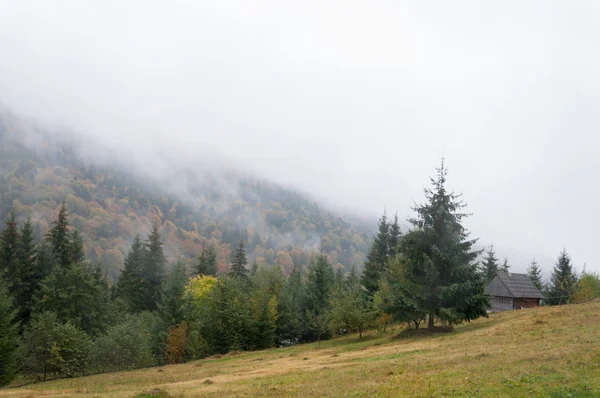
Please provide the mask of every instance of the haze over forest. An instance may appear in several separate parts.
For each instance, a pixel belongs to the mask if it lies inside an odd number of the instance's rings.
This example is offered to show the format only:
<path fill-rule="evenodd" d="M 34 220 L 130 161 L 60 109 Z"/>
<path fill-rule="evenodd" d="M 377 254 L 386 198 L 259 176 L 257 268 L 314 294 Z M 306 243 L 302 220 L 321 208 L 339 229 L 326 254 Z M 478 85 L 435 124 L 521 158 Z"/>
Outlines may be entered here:
<path fill-rule="evenodd" d="M 403 219 L 411 215 L 410 206 L 422 198 L 422 188 L 442 155 L 448 160 L 450 185 L 463 192 L 473 215 L 466 224 L 481 244 L 496 243 L 499 258 L 508 255 L 514 270 L 523 271 L 531 258 L 536 256 L 547 276 L 559 251 L 565 246 L 579 270 L 600 271 L 599 259 L 594 250 L 599 209 L 596 203 L 600 188 L 587 177 L 600 166 L 598 120 L 600 56 L 597 51 L 599 5 L 589 0 L 571 4 L 504 2 L 493 5 L 472 1 L 410 5 L 379 2 L 306 2 L 293 6 L 272 1 L 249 4 L 242 2 L 99 2 L 92 6 L 79 2 L 0 1 L 0 104 L 84 144 L 83 154 L 98 163 L 118 158 L 131 163 L 137 172 L 170 180 L 182 166 L 221 169 L 223 164 L 297 188 L 342 213 L 375 221 L 385 208 Z"/>

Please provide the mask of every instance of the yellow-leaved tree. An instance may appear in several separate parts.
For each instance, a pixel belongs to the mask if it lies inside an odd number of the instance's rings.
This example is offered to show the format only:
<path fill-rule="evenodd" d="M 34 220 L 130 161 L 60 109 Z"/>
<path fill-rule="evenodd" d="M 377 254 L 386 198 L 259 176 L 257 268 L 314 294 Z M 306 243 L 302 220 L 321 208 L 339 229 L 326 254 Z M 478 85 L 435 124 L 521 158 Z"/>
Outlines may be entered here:
<path fill-rule="evenodd" d="M 205 341 L 202 337 L 200 332 L 201 328 L 202 316 L 206 311 L 206 307 L 209 301 L 208 298 L 209 294 L 218 283 L 218 279 L 214 276 L 200 275 L 190 279 L 186 287 L 185 293 L 186 309 L 186 331 L 188 336 L 186 344 L 186 356 L 193 359 L 201 358 L 207 355 L 208 349 Z M 181 329 L 173 330 L 173 335 L 174 341 L 181 331 Z"/>

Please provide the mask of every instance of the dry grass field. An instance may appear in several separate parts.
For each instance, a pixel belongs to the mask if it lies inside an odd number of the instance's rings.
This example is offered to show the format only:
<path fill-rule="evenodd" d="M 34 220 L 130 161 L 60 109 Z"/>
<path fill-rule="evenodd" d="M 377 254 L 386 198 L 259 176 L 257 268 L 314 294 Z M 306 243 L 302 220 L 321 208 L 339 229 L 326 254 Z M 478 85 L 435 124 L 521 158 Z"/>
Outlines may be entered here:
<path fill-rule="evenodd" d="M 600 397 L 600 300 L 588 304 L 548 307 L 497 314 L 458 327 L 452 332 L 431 335 L 402 333 L 398 327 L 394 332 L 384 335 L 374 332 L 360 339 L 354 334 L 322 343 L 320 348 L 313 344 L 248 353 L 232 353 L 185 364 L 54 381 L 0 390 L 0 397 L 185 397 L 203 396 L 212 397 L 279 397 L 294 396 L 396 397 L 400 396 L 441 397 L 453 396 L 484 397 L 512 396 L 521 397 Z"/>

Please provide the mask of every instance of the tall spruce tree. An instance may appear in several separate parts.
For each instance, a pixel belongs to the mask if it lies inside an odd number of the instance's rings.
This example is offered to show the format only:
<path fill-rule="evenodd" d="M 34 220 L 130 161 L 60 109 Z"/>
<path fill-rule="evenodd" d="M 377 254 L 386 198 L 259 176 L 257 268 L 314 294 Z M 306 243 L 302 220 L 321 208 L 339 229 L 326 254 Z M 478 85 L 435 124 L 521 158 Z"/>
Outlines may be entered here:
<path fill-rule="evenodd" d="M 276 334 L 279 338 L 280 342 L 284 342 L 291 344 L 301 337 L 305 329 L 302 307 L 304 303 L 305 295 L 305 283 L 298 269 L 295 266 L 286 283 L 285 288 L 282 290 L 278 305 L 278 314 Z"/>
<path fill-rule="evenodd" d="M 10 383 L 16 375 L 17 369 L 18 329 L 18 324 L 16 320 L 17 311 L 13 308 L 13 301 L 10 296 L 7 285 L 4 279 L 0 275 L 0 387 L 4 386 Z"/>
<path fill-rule="evenodd" d="M 68 212 L 65 203 L 63 202 L 57 218 L 56 220 L 52 222 L 53 227 L 49 231 L 46 236 L 46 240 L 50 246 L 54 257 L 59 266 L 66 269 L 72 265 L 71 242 L 68 227 L 69 227 L 68 218 Z"/>
<path fill-rule="evenodd" d="M 74 233 L 76 239 L 80 240 L 78 232 L 69 233 L 69 226 L 65 205 L 63 204 L 57 220 L 53 222 L 54 227 L 47 235 L 46 239 L 59 266 L 54 266 L 50 274 L 41 281 L 39 289 L 35 294 L 33 312 L 40 314 L 46 311 L 54 311 L 61 322 L 69 323 L 91 335 L 97 335 L 103 332 L 108 325 L 112 310 L 110 305 L 108 285 L 99 265 L 92 268 L 83 258 L 74 263 L 73 252 L 73 243 L 71 239 Z"/>
<path fill-rule="evenodd" d="M 163 250 L 163 244 L 159 230 L 158 224 L 154 224 L 153 228 L 145 245 L 145 252 L 142 270 L 143 301 L 145 310 L 156 310 L 161 297 L 162 286 L 165 275 L 165 271 L 166 259 Z"/>
<path fill-rule="evenodd" d="M 394 220 L 389 229 L 389 244 L 388 242 L 389 250 L 389 258 L 394 258 L 398 253 L 399 246 L 401 237 L 402 236 L 397 212 L 394 217 Z"/>
<path fill-rule="evenodd" d="M 498 259 L 496 258 L 493 244 L 490 244 L 488 251 L 486 252 L 486 256 L 483 261 L 483 272 L 487 281 L 489 281 L 495 277 L 499 270 L 498 263 Z"/>
<path fill-rule="evenodd" d="M 82 263 L 86 261 L 84 249 L 83 244 L 83 240 L 82 236 L 77 229 L 73 229 L 70 234 L 70 240 L 71 246 L 70 250 L 71 256 L 71 262 L 74 264 Z"/>
<path fill-rule="evenodd" d="M 369 296 L 372 297 L 378 289 L 380 277 L 383 272 L 385 272 L 386 263 L 389 257 L 390 244 L 390 235 L 389 233 L 390 227 L 388 223 L 385 211 L 379 222 L 379 230 L 374 240 L 365 265 L 361 279 L 361 282 L 365 288 Z"/>
<path fill-rule="evenodd" d="M 199 275 L 203 275 L 216 276 L 217 272 L 217 253 L 216 248 L 211 243 L 207 248 L 203 248 L 202 252 L 198 258 L 198 265 L 197 272 Z"/>
<path fill-rule="evenodd" d="M 531 263 L 527 269 L 527 273 L 536 287 L 537 287 L 541 292 L 543 288 L 541 280 L 542 276 L 542 272 L 535 259 L 533 259 Z"/>
<path fill-rule="evenodd" d="M 442 159 L 441 165 L 437 170 L 438 174 L 436 179 L 431 179 L 431 188 L 425 188 L 426 203 L 414 207 L 418 216 L 408 221 L 415 227 L 403 239 L 401 248 L 406 264 L 401 292 L 411 303 L 415 310 L 428 315 L 429 319 L 428 328 L 433 330 L 435 317 L 452 325 L 485 316 L 490 302 L 485 293 L 485 283 L 475 261 L 481 252 L 471 250 L 477 239 L 469 239 L 469 233 L 461 223 L 469 214 L 462 212 L 465 205 L 460 196 L 446 190 L 447 170 Z"/>
<path fill-rule="evenodd" d="M 249 272 L 247 268 L 246 269 L 247 261 L 246 254 L 243 239 L 240 239 L 228 274 L 232 277 L 238 277 L 247 278 Z"/>
<path fill-rule="evenodd" d="M 31 219 L 27 219 L 20 231 L 19 240 L 18 256 L 20 267 L 19 271 L 20 283 L 20 287 L 16 297 L 19 314 L 18 316 L 22 327 L 29 322 L 33 305 L 33 299 L 35 292 L 39 289 L 40 283 L 45 275 L 42 271 L 38 269 L 37 252 L 34 240 L 34 233 Z"/>
<path fill-rule="evenodd" d="M 377 257 L 377 261 L 380 267 L 380 271 L 383 272 L 385 269 L 386 262 L 389 257 L 390 243 L 390 226 L 388 222 L 386 213 L 385 211 L 380 220 L 379 225 L 379 230 L 376 238 L 374 243 L 376 248 Z"/>
<path fill-rule="evenodd" d="M 13 296 L 17 295 L 21 287 L 19 257 L 18 253 L 19 247 L 19 234 L 17 222 L 14 213 L 10 213 L 5 228 L 0 235 L 0 277 L 4 277 L 8 285 L 9 293 Z"/>
<path fill-rule="evenodd" d="M 548 300 L 548 303 L 552 305 L 558 305 L 568 303 L 571 295 L 573 293 L 576 282 L 576 278 L 574 274 L 570 256 L 567 253 L 565 249 L 563 249 L 558 258 L 552 273 L 550 282 L 551 282 Z"/>
<path fill-rule="evenodd" d="M 117 284 L 117 295 L 123 300 L 128 311 L 134 313 L 142 312 L 145 309 L 144 294 L 143 270 L 145 255 L 145 249 L 140 236 L 136 235 L 133 243 L 125 259 L 124 268 L 119 277 Z"/>
<path fill-rule="evenodd" d="M 306 286 L 306 305 L 308 310 L 313 314 L 317 315 L 329 311 L 329 301 L 333 290 L 335 286 L 335 276 L 333 268 L 323 253 L 321 253 L 312 257 L 308 267 L 308 272 Z"/>

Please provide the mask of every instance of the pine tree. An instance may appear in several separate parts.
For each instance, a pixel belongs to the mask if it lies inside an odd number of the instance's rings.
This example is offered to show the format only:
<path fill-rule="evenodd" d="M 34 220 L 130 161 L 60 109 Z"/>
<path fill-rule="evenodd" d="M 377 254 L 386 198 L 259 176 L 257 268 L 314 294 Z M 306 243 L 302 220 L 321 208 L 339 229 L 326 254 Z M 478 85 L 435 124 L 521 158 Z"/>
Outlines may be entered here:
<path fill-rule="evenodd" d="M 6 228 L 0 235 L 0 277 L 4 277 L 8 285 L 9 293 L 13 296 L 17 295 L 21 287 L 19 257 L 18 253 L 19 247 L 19 234 L 18 227 L 14 213 L 11 213 L 6 223 Z"/>
<path fill-rule="evenodd" d="M 306 305 L 308 310 L 314 315 L 318 315 L 329 310 L 330 299 L 335 283 L 334 270 L 324 254 L 318 254 L 312 258 L 308 267 L 308 273 L 306 287 L 307 296 Z"/>
<path fill-rule="evenodd" d="M 527 270 L 527 273 L 536 287 L 537 287 L 541 292 L 543 288 L 541 280 L 542 276 L 542 272 L 535 259 L 533 259 L 530 265 Z"/>
<path fill-rule="evenodd" d="M 216 276 L 217 272 L 217 252 L 214 246 L 212 244 L 203 250 L 198 259 L 199 260 L 198 265 L 197 273 L 200 275 L 205 275 Z"/>
<path fill-rule="evenodd" d="M 229 273 L 230 277 L 237 277 L 248 278 L 248 269 L 246 268 L 247 262 L 246 254 L 244 244 L 242 239 L 240 239 L 239 243 L 232 262 Z"/>
<path fill-rule="evenodd" d="M 377 258 L 377 262 L 380 267 L 380 272 L 384 272 L 387 259 L 389 258 L 390 244 L 390 226 L 387 220 L 387 215 L 384 211 L 384 213 L 380 220 L 379 227 L 379 231 L 374 243 L 376 248 Z"/>
<path fill-rule="evenodd" d="M 18 326 L 18 323 L 15 322 L 17 313 L 13 306 L 6 282 L 0 276 L 0 387 L 7 385 L 14 379 L 17 371 Z"/>
<path fill-rule="evenodd" d="M 143 271 L 145 256 L 145 248 L 139 235 L 137 235 L 125 260 L 124 268 L 119 277 L 117 284 L 117 294 L 124 302 L 129 312 L 136 313 L 140 312 L 145 309 Z"/>
<path fill-rule="evenodd" d="M 300 338 L 305 330 L 305 326 L 302 309 L 305 293 L 305 285 L 301 275 L 298 269 L 295 266 L 286 283 L 285 287 L 282 291 L 278 305 L 278 314 L 276 334 L 280 343 L 292 344 Z"/>
<path fill-rule="evenodd" d="M 379 282 L 381 273 L 380 270 L 380 266 L 377 261 L 377 254 L 375 245 L 373 245 L 368 255 L 361 278 L 361 282 L 365 289 L 368 295 L 372 297 L 377 291 L 379 287 Z"/>
<path fill-rule="evenodd" d="M 71 245 L 70 249 L 71 257 L 71 262 L 74 264 L 82 263 L 86 261 L 83 245 L 83 239 L 81 235 L 77 229 L 73 229 L 73 230 L 70 234 L 70 241 Z"/>
<path fill-rule="evenodd" d="M 394 222 L 390 225 L 389 234 L 389 258 L 393 258 L 397 255 L 401 237 L 402 236 L 400 227 L 397 212 L 394 217 Z"/>
<path fill-rule="evenodd" d="M 558 305 L 567 303 L 574 290 L 576 280 L 571 263 L 570 257 L 564 249 L 563 249 L 558 258 L 551 276 L 551 283 L 548 301 L 550 305 Z"/>
<path fill-rule="evenodd" d="M 158 224 L 154 224 L 153 228 L 145 245 L 145 253 L 142 270 L 143 282 L 143 295 L 144 309 L 149 310 L 156 310 L 157 305 L 161 298 L 162 286 L 165 274 L 166 259 L 163 250 L 163 245 L 160 234 Z"/>
<path fill-rule="evenodd" d="M 59 266 L 63 268 L 67 268 L 71 266 L 72 260 L 70 235 L 68 229 L 69 225 L 68 220 L 68 212 L 65 204 L 63 201 L 57 220 L 52 222 L 53 228 L 47 233 L 46 240 L 52 249 L 52 253 Z"/>
<path fill-rule="evenodd" d="M 495 255 L 494 248 L 493 244 L 490 245 L 483 262 L 483 272 L 487 281 L 491 281 L 495 277 L 499 270 L 498 265 L 498 260 Z"/>
<path fill-rule="evenodd" d="M 42 271 L 38 269 L 37 252 L 34 242 L 34 235 L 33 226 L 30 219 L 27 219 L 20 231 L 19 241 L 18 256 L 20 267 L 19 273 L 20 279 L 20 289 L 16 296 L 19 313 L 18 317 L 23 328 L 29 321 L 33 305 L 33 299 L 35 292 L 39 290 L 40 283 L 45 275 Z"/>
<path fill-rule="evenodd" d="M 165 282 L 161 296 L 161 300 L 158 306 L 158 314 L 166 323 L 169 327 L 179 324 L 184 318 L 183 309 L 185 288 L 188 281 L 186 274 L 185 264 L 182 262 L 178 262 Z"/>
<path fill-rule="evenodd" d="M 80 328 L 89 335 L 96 336 L 103 332 L 109 324 L 112 318 L 112 310 L 108 285 L 102 273 L 100 266 L 91 267 L 86 263 L 78 263 L 66 268 L 57 268 L 47 277 L 41 283 L 39 291 L 35 295 L 34 313 L 39 314 L 48 311 L 55 312 L 60 322 L 69 323 L 76 327 Z"/>
<path fill-rule="evenodd" d="M 463 227 L 462 222 L 469 214 L 460 211 L 466 206 L 461 200 L 461 195 L 446 191 L 447 172 L 443 160 L 436 179 L 431 179 L 432 187 L 425 189 L 426 203 L 415 207 L 417 217 L 409 220 L 414 227 L 402 240 L 401 251 L 406 262 L 403 272 L 402 294 L 411 304 L 415 310 L 429 316 L 428 329 L 433 330 L 435 317 L 452 324 L 471 320 L 486 315 L 486 311 L 489 306 L 489 299 L 485 294 L 485 283 L 475 261 L 481 252 L 471 251 L 477 239 L 469 239 L 469 232 Z"/>
<path fill-rule="evenodd" d="M 365 265 L 361 279 L 361 282 L 365 288 L 369 296 L 372 297 L 378 289 L 380 277 L 383 272 L 385 272 L 385 268 L 389 255 L 389 242 L 390 238 L 389 227 L 385 211 L 379 222 L 379 231 L 374 240 Z"/>
<path fill-rule="evenodd" d="M 509 265 L 507 257 L 505 257 L 504 261 L 500 268 L 500 272 L 501 271 L 505 273 L 508 273 L 510 270 L 510 265 Z"/>

